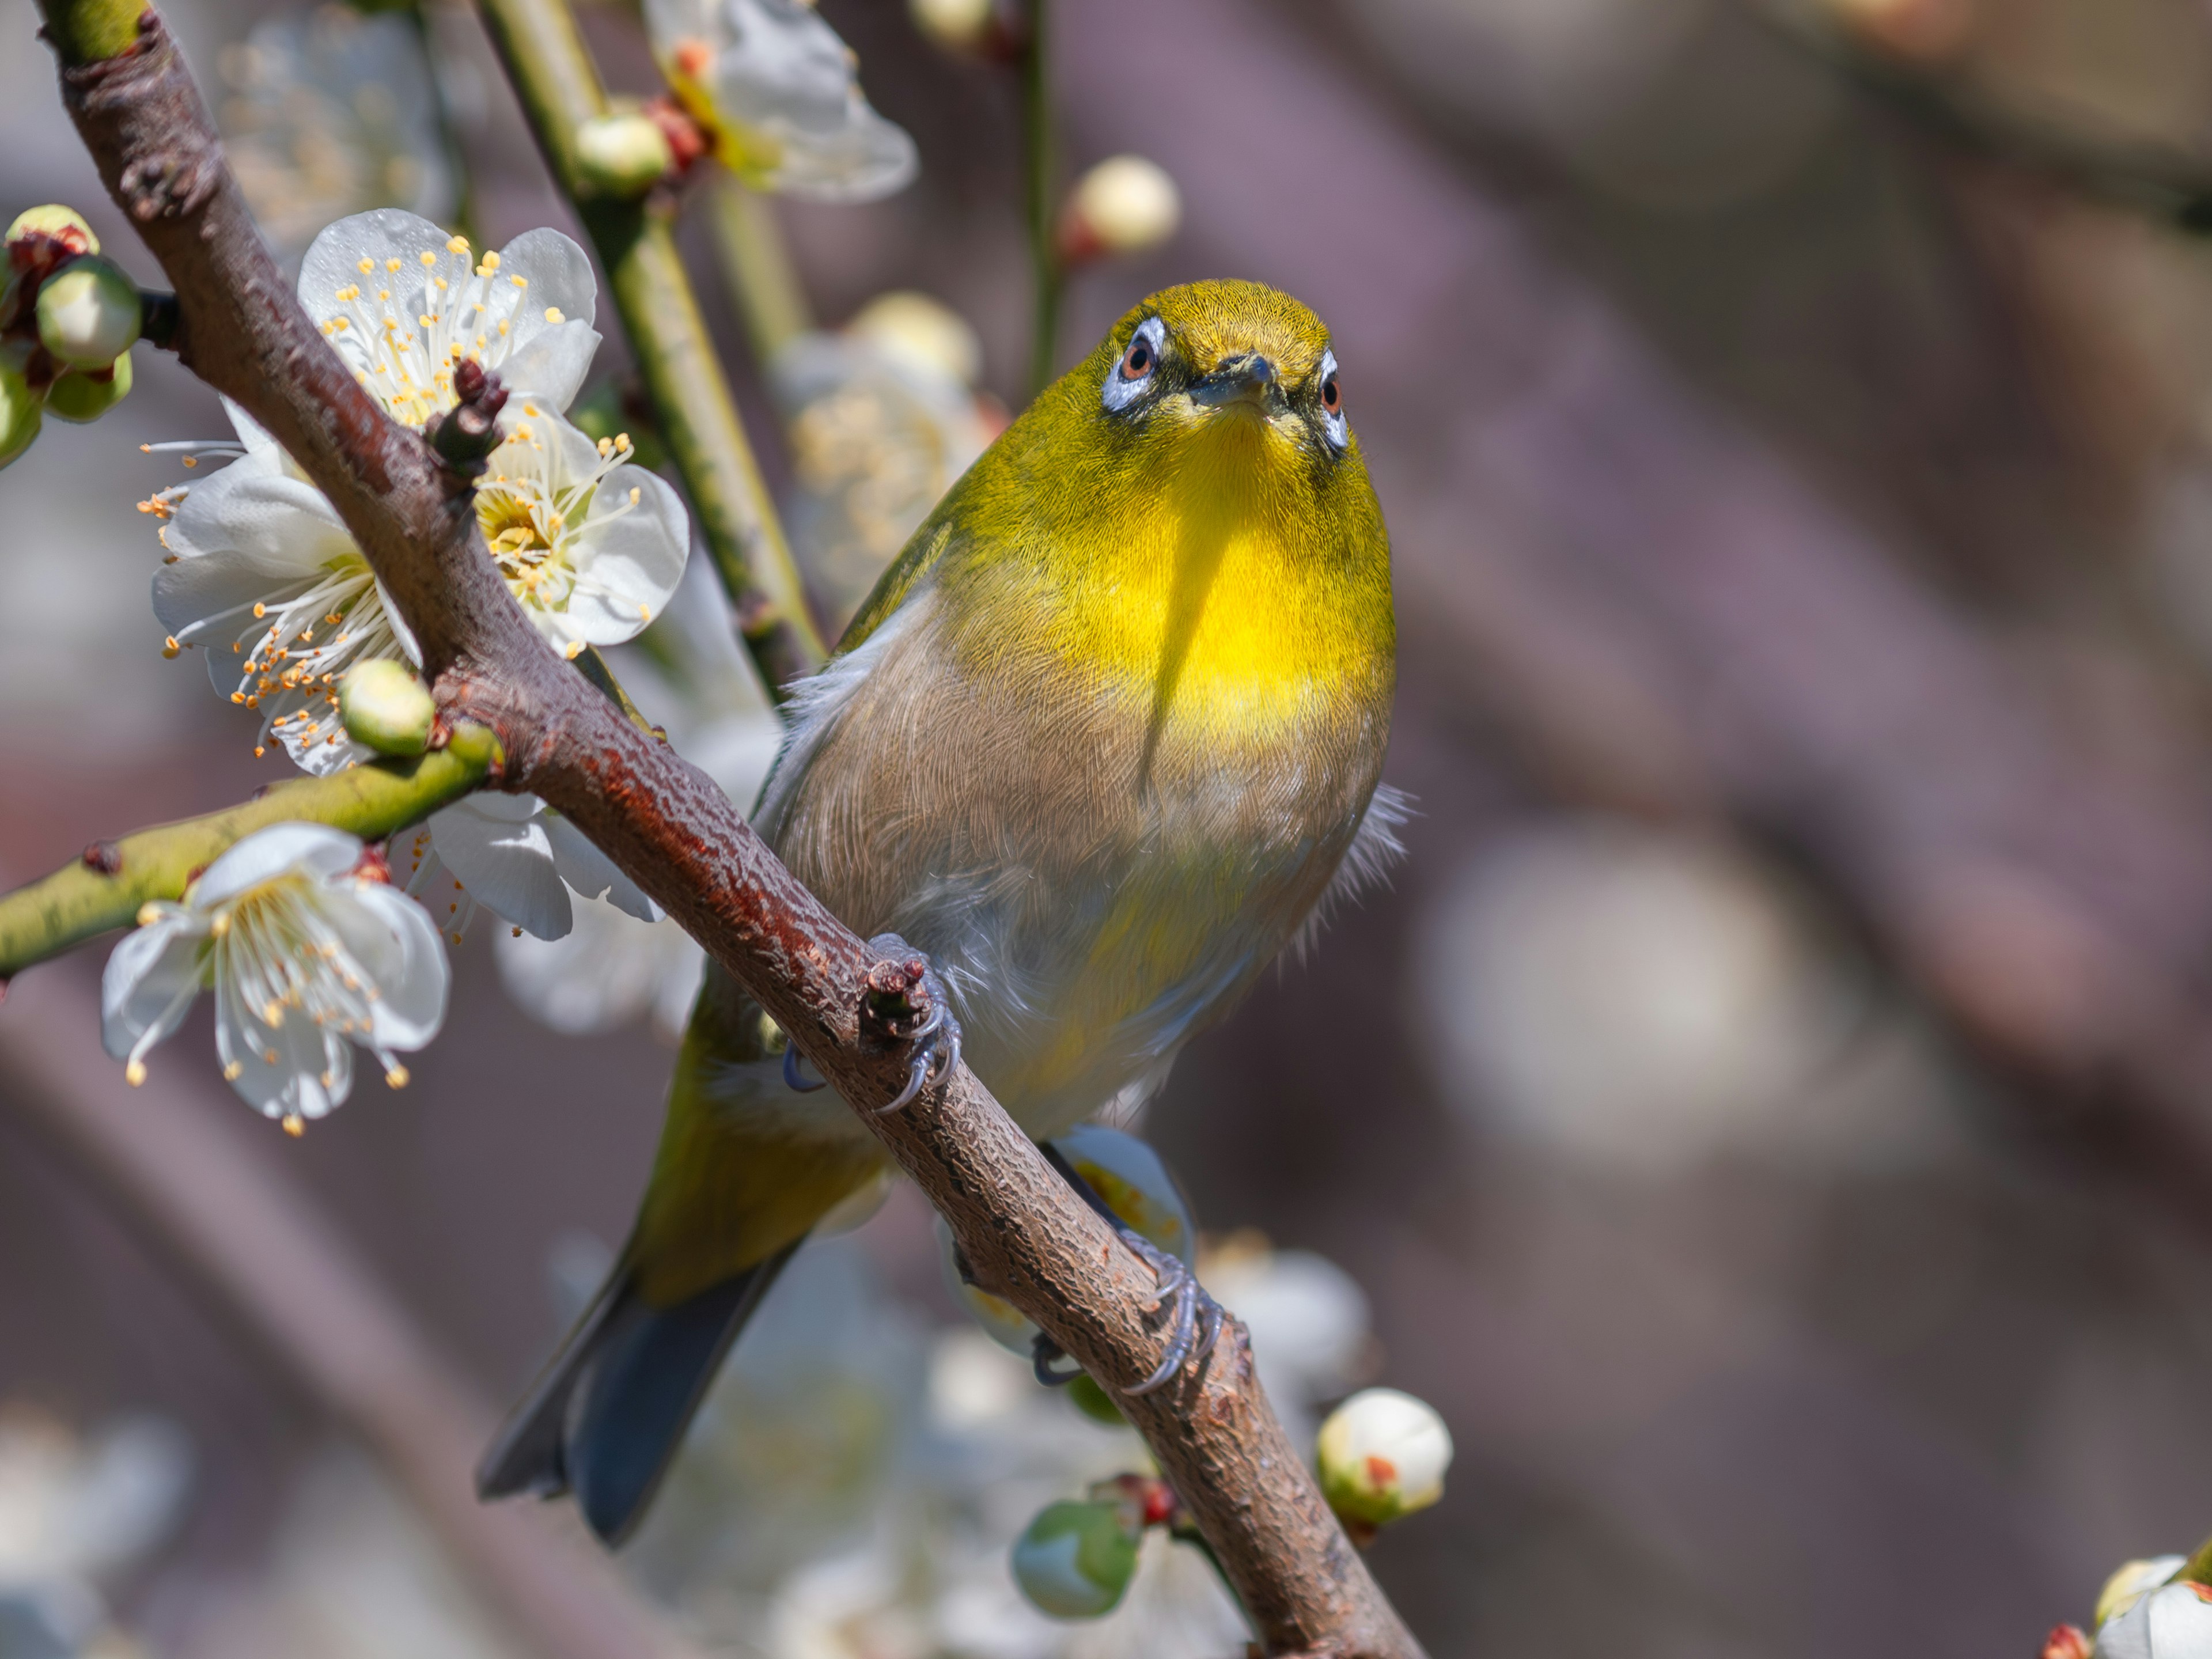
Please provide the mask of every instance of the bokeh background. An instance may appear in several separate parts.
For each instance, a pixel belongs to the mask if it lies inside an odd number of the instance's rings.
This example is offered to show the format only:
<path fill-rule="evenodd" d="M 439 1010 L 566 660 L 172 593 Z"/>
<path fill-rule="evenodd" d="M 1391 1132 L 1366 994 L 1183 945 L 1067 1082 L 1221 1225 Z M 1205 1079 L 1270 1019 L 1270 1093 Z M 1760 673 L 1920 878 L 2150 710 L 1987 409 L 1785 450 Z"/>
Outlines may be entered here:
<path fill-rule="evenodd" d="M 1798 11 L 1735 0 L 1055 0 L 1050 65 L 1071 167 L 1136 150 L 1179 181 L 1183 224 L 1165 246 L 1076 276 L 1060 346 L 1068 362 L 1148 289 L 1199 276 L 1262 278 L 1323 314 L 1393 534 L 1403 666 L 1388 779 L 1418 801 L 1395 876 L 1188 1054 L 1144 1124 L 1258 1296 L 1279 1293 L 1285 1353 L 1316 1352 L 1310 1401 L 1378 1379 L 1437 1404 L 1459 1447 L 1444 1502 L 1382 1537 L 1373 1567 L 1433 1654 L 2026 1656 L 2124 1558 L 2191 1547 L 2212 1526 L 2212 248 L 2185 228 L 2212 194 L 2212 11 L 2185 0 L 1841 0 Z M 131 1094 L 97 1047 L 98 948 L 21 979 L 0 1007 L 0 1654 L 476 1656 L 550 1652 L 467 1536 L 460 1437 L 525 1385 L 641 1189 L 671 1054 L 646 1023 L 566 1036 L 519 1008 L 481 922 L 460 950 L 452 1019 L 401 1093 L 374 1087 L 295 1142 L 222 1094 L 195 1024 Z M 802 1257 L 623 1582 L 702 1650 L 798 1659 L 1126 1651 L 1227 1656 L 1237 1639 L 1194 1614 L 1171 1635 L 1055 1632 L 1006 1609 L 1000 1556 L 915 1563 L 912 1538 L 946 1526 L 981 1541 L 1131 1454 L 978 1350 L 944 1287 L 927 1209 L 907 1191 L 860 1231 Z M 137 442 L 222 434 L 220 409 L 173 363 L 141 351 L 137 392 L 97 427 L 53 427 L 0 481 L 0 875 L 25 880 L 104 835 L 228 803 L 280 772 L 190 660 L 163 662 L 146 590 L 159 551 L 135 501 L 183 475 Z M 890 0 L 823 0 L 877 106 L 919 142 L 921 179 L 878 204 L 775 207 L 817 317 L 832 328 L 890 289 L 933 295 L 975 330 L 986 398 L 1019 406 L 1030 326 L 1015 88 L 1004 69 L 946 53 Z M 454 187 L 404 62 L 382 99 L 307 97 L 255 3 L 180 0 L 166 12 L 261 171 L 273 229 Z M 481 242 L 567 222 L 471 14 L 437 0 L 425 20 Z M 63 118 L 29 0 L 0 2 L 0 207 L 70 201 L 138 275 L 155 276 Z M 703 194 L 685 237 L 764 462 L 787 495 L 804 482 L 719 274 Z M 652 88 L 635 16 L 587 6 L 587 34 L 617 86 Z M 549 1549 L 577 1548 L 558 1513 L 528 1518 Z"/>

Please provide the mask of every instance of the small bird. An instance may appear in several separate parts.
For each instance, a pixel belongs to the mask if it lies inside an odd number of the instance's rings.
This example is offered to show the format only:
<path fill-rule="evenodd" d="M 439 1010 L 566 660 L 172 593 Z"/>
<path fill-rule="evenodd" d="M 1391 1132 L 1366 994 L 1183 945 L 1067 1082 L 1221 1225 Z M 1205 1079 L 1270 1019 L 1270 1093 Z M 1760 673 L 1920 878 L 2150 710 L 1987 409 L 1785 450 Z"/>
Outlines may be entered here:
<path fill-rule="evenodd" d="M 857 933 L 896 935 L 926 959 L 956 1021 L 936 1034 L 938 1064 L 954 1044 L 1027 1133 L 1043 1140 L 1113 1104 L 1127 1109 L 1158 1086 L 1184 1042 L 1222 1018 L 1272 960 L 1396 854 L 1401 799 L 1379 785 L 1396 674 L 1388 535 L 1346 408 L 1329 333 L 1307 307 L 1262 284 L 1216 280 L 1152 295 L 1005 430 L 914 534 L 822 669 L 791 698 L 788 735 L 752 821 L 789 868 Z M 481 1496 L 571 1492 L 599 1537 L 619 1544 L 640 1520 L 721 1358 L 787 1259 L 823 1218 L 881 1185 L 887 1156 L 849 1108 L 804 1079 L 781 1033 L 731 977 L 711 965 L 678 1059 L 663 1136 L 635 1227 L 605 1284 L 479 1466 Z"/>

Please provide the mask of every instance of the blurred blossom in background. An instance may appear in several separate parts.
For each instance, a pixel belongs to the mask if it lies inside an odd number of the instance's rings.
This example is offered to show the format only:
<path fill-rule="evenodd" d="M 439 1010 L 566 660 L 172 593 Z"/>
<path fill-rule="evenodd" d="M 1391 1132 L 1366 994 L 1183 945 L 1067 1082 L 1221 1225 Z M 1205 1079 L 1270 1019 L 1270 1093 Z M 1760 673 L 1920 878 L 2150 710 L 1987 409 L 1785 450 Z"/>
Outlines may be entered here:
<path fill-rule="evenodd" d="M 1402 1388 L 1439 1411 L 1459 1456 L 1441 1502 L 1384 1532 L 1368 1559 L 1431 1651 L 1827 1659 L 1875 1641 L 1933 1659 L 2033 1655 L 2057 1620 L 2086 1625 L 2115 1564 L 2190 1550 L 2212 1528 L 2204 969 L 2212 899 L 2212 246 L 2175 228 L 2178 191 L 2212 200 L 2212 12 L 2154 0 L 1405 0 L 1352 5 L 1055 0 L 1048 82 L 1061 120 L 1062 366 L 1147 291 L 1200 276 L 1266 279 L 1321 312 L 1392 531 L 1403 659 L 1389 781 L 1416 798 L 1407 862 L 1183 1059 L 1141 1126 L 1193 1200 L 1202 1280 L 1251 1327 L 1257 1370 L 1300 1449 L 1355 1390 Z M 536 1652 L 404 1465 L 227 1301 L 37 1106 L 36 1044 L 96 1060 L 98 951 L 24 977 L 0 1010 L 0 1659 L 530 1659 Z M 618 97 L 675 93 L 733 176 L 672 190 L 702 303 L 830 635 L 1024 397 L 1030 328 L 1015 6 L 657 0 L 580 12 Z M 720 1379 L 623 1580 L 706 1652 L 758 1659 L 1229 1659 L 1247 1633 L 1203 1554 L 1153 1529 L 1121 1605 L 1096 1622 L 1050 1621 L 1018 1593 L 1008 1553 L 1041 1509 L 1148 1465 L 1137 1437 L 1039 1386 L 945 1287 L 927 1206 L 902 1185 L 873 1192 L 794 1261 Z M 530 1377 L 630 1222 L 702 957 L 678 927 L 576 893 L 562 939 L 479 925 L 455 946 L 446 1034 L 303 1139 L 249 1141 L 477 1408 Z M 0 480 L 0 873 L 10 884 L 80 857 L 88 837 L 226 805 L 289 774 L 163 645 L 148 594 L 161 553 L 137 504 L 180 476 L 137 445 L 223 431 L 220 405 L 170 360 L 142 347 L 131 396 L 94 428 L 53 423 Z M 397 205 L 493 248 L 547 224 L 574 235 L 472 12 L 181 0 L 167 7 L 265 232 L 291 261 L 333 220 Z M 750 810 L 780 736 L 707 560 L 695 557 L 669 605 L 605 658 L 647 721 Z M 63 118 L 30 0 L 0 0 L 0 211 L 72 201 L 133 277 L 156 275 Z M 664 472 L 605 295 L 586 417 Z M 775 231 L 799 299 L 764 331 L 715 266 L 753 213 Z M 203 1008 L 130 1104 L 134 1126 L 196 1103 L 183 1057 L 213 1048 Z M 84 1029 L 36 1013 L 44 984 L 76 988 Z"/>
<path fill-rule="evenodd" d="M 224 88 L 215 106 L 228 158 L 260 225 L 283 261 L 293 265 L 325 225 L 349 214 L 380 207 L 403 208 L 437 222 L 446 222 L 460 201 L 422 26 L 406 12 L 360 13 L 341 4 L 267 19 L 220 55 L 219 69 Z"/>

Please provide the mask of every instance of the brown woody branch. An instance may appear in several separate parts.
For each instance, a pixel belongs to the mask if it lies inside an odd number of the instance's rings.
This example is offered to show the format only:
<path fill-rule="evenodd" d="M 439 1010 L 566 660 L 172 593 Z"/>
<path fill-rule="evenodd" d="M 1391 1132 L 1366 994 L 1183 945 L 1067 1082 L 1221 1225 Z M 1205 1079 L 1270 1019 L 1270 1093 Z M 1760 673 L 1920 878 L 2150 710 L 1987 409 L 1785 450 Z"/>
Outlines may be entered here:
<path fill-rule="evenodd" d="M 1109 1388 L 1147 1376 L 1164 1344 L 1147 1312 L 1152 1277 L 1066 1185 L 964 1066 L 890 1118 L 869 1113 L 903 1085 L 907 1045 L 864 1034 L 861 1014 L 872 952 L 784 870 L 715 786 L 666 746 L 639 731 L 537 635 L 495 573 L 469 504 L 422 435 L 392 422 L 317 333 L 258 237 L 193 84 L 157 15 L 147 11 L 133 51 L 62 71 L 66 103 L 108 189 L 163 266 L 178 295 L 179 357 L 276 434 L 331 501 L 421 644 L 442 707 L 493 726 L 504 746 L 506 787 L 535 792 L 572 818 L 760 1000 L 946 1217 L 980 1285 L 1016 1304 Z M 1268 1652 L 1407 1659 L 1421 1651 L 1370 1577 L 1273 1414 L 1254 1374 L 1246 1334 L 1233 1321 L 1214 1355 L 1153 1395 L 1120 1397 L 1242 1598 Z M 46 0 L 50 21 L 68 0 Z"/>

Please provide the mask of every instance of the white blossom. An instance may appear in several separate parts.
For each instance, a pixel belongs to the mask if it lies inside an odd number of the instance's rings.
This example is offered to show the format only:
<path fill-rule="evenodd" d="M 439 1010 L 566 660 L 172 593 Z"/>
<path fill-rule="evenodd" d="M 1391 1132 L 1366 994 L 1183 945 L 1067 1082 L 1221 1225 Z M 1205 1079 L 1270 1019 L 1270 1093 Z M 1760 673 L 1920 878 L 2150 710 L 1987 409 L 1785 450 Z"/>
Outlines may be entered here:
<path fill-rule="evenodd" d="M 454 404 L 452 369 L 466 358 L 497 373 L 508 389 L 565 410 L 580 389 L 600 342 L 593 326 L 597 285 L 586 255 L 573 240 L 552 228 L 532 229 L 478 260 L 467 240 L 404 210 L 382 209 L 343 218 L 320 233 L 302 261 L 298 289 L 302 304 L 362 384 L 404 424 L 417 426 Z"/>
<path fill-rule="evenodd" d="M 447 958 L 427 912 L 364 864 L 362 842 L 329 826 L 287 822 L 254 831 L 222 854 L 188 887 L 181 902 L 151 901 L 140 912 L 140 926 L 116 946 L 103 976 L 103 1042 L 134 1084 L 143 1079 L 145 1053 L 173 1032 L 202 989 L 216 994 L 217 1049 L 225 1078 L 252 1106 L 289 1122 L 324 1115 L 348 1097 L 356 1044 L 374 1054 L 395 1088 L 407 1079 L 396 1054 L 427 1045 L 443 1020 L 449 981 Z"/>
<path fill-rule="evenodd" d="M 981 453 L 993 435 L 971 386 L 980 352 L 972 331 L 957 315 L 923 295 L 896 292 L 878 297 L 839 332 L 802 334 L 780 349 L 770 367 L 770 380 L 788 431 L 796 487 L 786 505 L 792 539 L 840 622 L 860 606 L 882 572 L 947 489 Z"/>
<path fill-rule="evenodd" d="M 825 201 L 861 201 L 890 194 L 910 181 L 918 168 L 912 137 L 872 110 L 857 83 L 854 55 L 807 0 L 646 0 L 646 17 L 656 56 L 680 99 L 715 137 L 717 155 L 741 180 L 756 188 Z"/>

